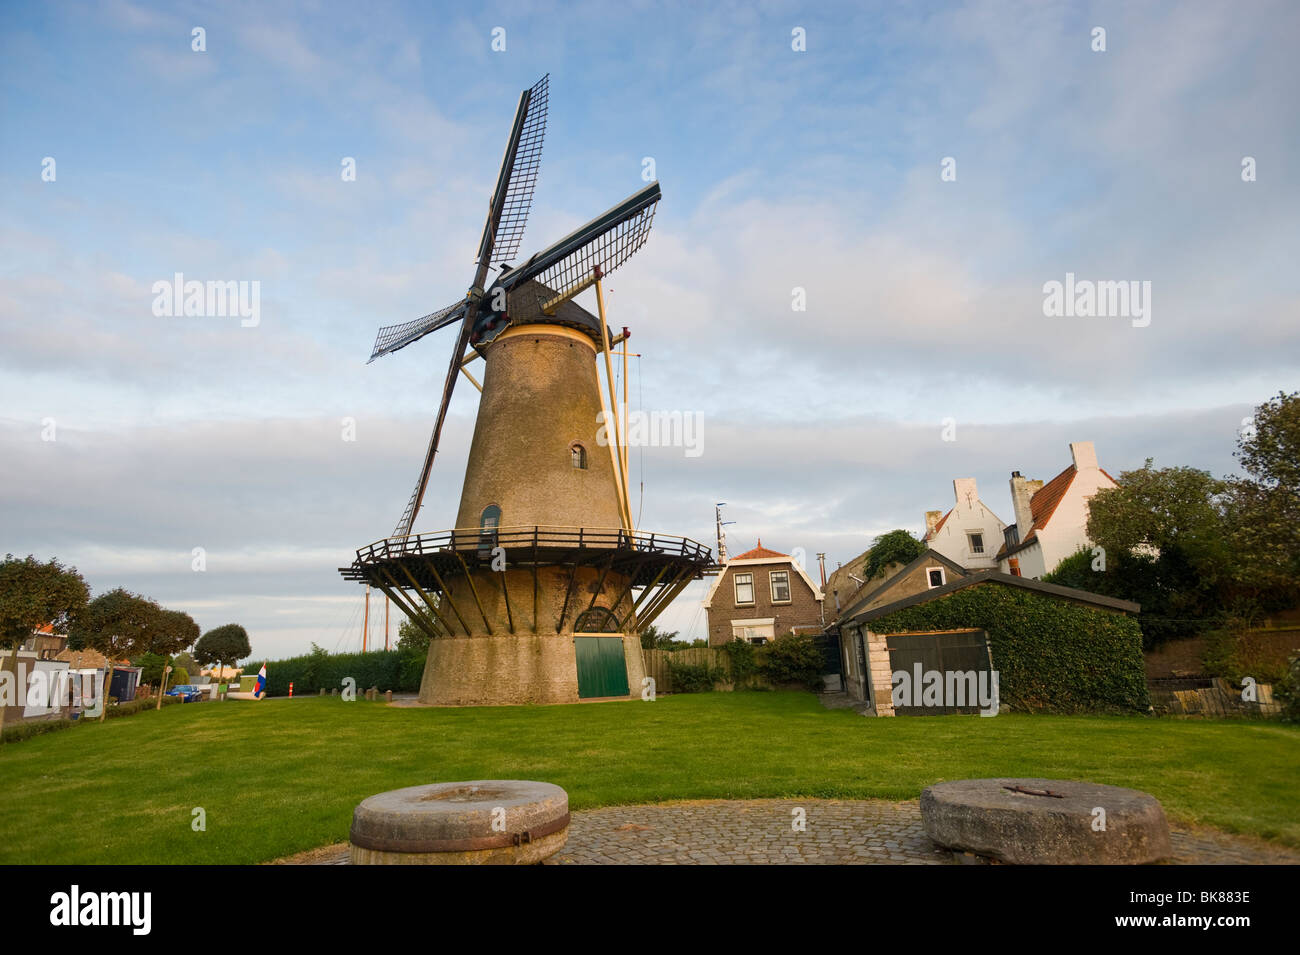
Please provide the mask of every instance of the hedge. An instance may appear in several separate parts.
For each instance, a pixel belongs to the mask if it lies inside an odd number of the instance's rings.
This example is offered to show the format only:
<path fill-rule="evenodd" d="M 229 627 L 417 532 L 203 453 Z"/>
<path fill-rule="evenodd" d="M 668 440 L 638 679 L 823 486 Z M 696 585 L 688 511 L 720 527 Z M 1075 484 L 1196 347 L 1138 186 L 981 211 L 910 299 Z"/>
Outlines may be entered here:
<path fill-rule="evenodd" d="M 48 719 L 42 720 L 37 719 L 5 724 L 2 738 L 5 743 L 15 742 L 52 732 L 70 728 L 85 723 L 95 723 L 99 721 L 97 716 L 89 716 L 84 713 L 75 721 L 69 718 Z M 111 703 L 105 717 L 111 719 L 134 715 L 140 712 L 155 710 L 157 706 L 157 697 L 153 697 L 122 703 Z M 167 706 L 180 703 L 179 697 L 164 697 L 162 705 Z"/>
<path fill-rule="evenodd" d="M 979 628 L 987 631 L 994 669 L 999 673 L 999 699 L 1015 708 L 1065 713 L 1089 711 L 1147 711 L 1150 705 L 1146 684 L 1140 627 L 1133 617 L 1072 603 L 1065 600 L 999 584 L 986 583 L 959 590 L 944 597 L 898 611 L 868 623 L 869 630 L 878 633 Z"/>
<path fill-rule="evenodd" d="M 321 652 L 267 662 L 267 696 L 288 696 L 290 681 L 294 684 L 294 695 L 317 694 L 322 686 L 328 694 L 333 688 L 342 691 L 344 678 L 353 678 L 358 696 L 372 685 L 380 690 L 418 691 L 425 661 L 424 657 L 393 650 L 333 655 Z M 243 664 L 244 673 L 256 673 L 262 664 L 260 659 Z"/>

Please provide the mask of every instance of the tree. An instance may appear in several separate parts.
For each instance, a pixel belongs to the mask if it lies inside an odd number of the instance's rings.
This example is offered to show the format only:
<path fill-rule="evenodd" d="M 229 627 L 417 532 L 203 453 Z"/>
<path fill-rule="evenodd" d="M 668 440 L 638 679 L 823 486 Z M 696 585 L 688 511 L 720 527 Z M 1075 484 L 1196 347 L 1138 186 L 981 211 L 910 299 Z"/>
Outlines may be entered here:
<path fill-rule="evenodd" d="M 214 628 L 201 636 L 193 651 L 194 658 L 201 664 L 207 666 L 216 666 L 219 681 L 222 666 L 226 663 L 233 663 L 250 655 L 251 648 L 247 631 L 239 624 L 231 623 Z"/>
<path fill-rule="evenodd" d="M 16 679 L 18 648 L 40 627 L 51 624 L 56 632 L 67 628 L 71 620 L 87 605 L 89 590 L 84 580 L 75 568 L 64 568 L 56 558 L 42 564 L 30 555 L 21 560 L 8 553 L 0 566 L 0 649 L 13 648 L 12 662 Z M 0 704 L 0 734 L 3 728 L 7 708 Z"/>
<path fill-rule="evenodd" d="M 1155 468 L 1149 458 L 1141 469 L 1121 473 L 1116 488 L 1102 489 L 1091 500 L 1086 534 L 1104 552 L 1105 574 L 1086 588 L 1142 603 L 1141 623 L 1148 648 L 1169 638 L 1196 634 L 1221 621 L 1232 596 L 1231 546 L 1226 517 L 1228 484 L 1205 471 L 1187 467 Z"/>
<path fill-rule="evenodd" d="M 1256 408 L 1252 426 L 1239 432 L 1236 455 L 1247 475 L 1230 479 L 1228 518 L 1232 551 L 1240 558 L 1232 563 L 1233 576 L 1244 599 L 1251 599 L 1262 609 L 1274 609 L 1293 605 L 1300 596 L 1300 393 L 1280 393 Z"/>
<path fill-rule="evenodd" d="M 427 656 L 431 637 L 423 628 L 408 618 L 403 620 L 399 626 L 396 647 L 399 651 L 409 655 L 422 657 Z"/>
<path fill-rule="evenodd" d="M 906 564 L 921 556 L 926 550 L 926 545 L 904 529 L 895 529 L 874 539 L 864 566 L 864 580 L 872 580 L 891 564 Z"/>
<path fill-rule="evenodd" d="M 640 641 L 643 649 L 673 650 L 682 648 L 686 645 L 677 639 L 678 631 L 668 632 L 661 630 L 654 624 L 650 624 L 640 632 Z"/>
<path fill-rule="evenodd" d="M 196 622 L 187 614 L 181 611 L 159 609 L 154 627 L 150 628 L 141 640 L 141 646 L 146 652 L 160 655 L 164 661 L 156 707 L 161 708 L 162 698 L 167 688 L 167 667 L 173 655 L 193 645 L 198 640 L 200 631 Z"/>
<path fill-rule="evenodd" d="M 84 610 L 75 617 L 69 631 L 69 647 L 90 649 L 102 653 L 107 661 L 107 670 L 100 700 L 102 721 L 106 716 L 108 698 L 115 661 L 157 651 L 157 645 L 166 645 L 157 634 L 166 624 L 162 608 L 156 602 L 118 587 L 90 601 Z"/>

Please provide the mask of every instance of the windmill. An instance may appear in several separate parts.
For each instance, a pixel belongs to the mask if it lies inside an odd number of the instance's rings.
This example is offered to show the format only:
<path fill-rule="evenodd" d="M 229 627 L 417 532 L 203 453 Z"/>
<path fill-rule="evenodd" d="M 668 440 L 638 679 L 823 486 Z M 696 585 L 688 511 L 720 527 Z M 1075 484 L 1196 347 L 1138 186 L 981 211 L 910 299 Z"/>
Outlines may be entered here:
<path fill-rule="evenodd" d="M 645 243 L 661 193 L 658 182 L 651 183 L 574 231 L 515 266 L 538 176 L 548 108 L 547 76 L 520 96 L 479 244 L 473 280 L 463 299 L 411 322 L 380 328 L 369 360 L 391 354 L 443 328 L 457 328 L 441 398 L 418 480 L 392 536 L 361 549 L 342 576 L 377 587 L 432 637 L 420 698 L 429 703 L 567 702 L 592 697 L 639 695 L 644 672 L 637 634 L 712 562 L 709 549 L 684 538 L 633 529 L 625 440 L 613 383 L 612 348 L 629 336 L 612 337 L 607 326 L 602 279 L 623 264 Z M 462 373 L 479 389 L 481 396 L 454 529 L 436 533 L 412 533 L 424 501 L 453 390 Z M 594 286 L 599 314 L 593 315 L 573 299 Z M 485 366 L 481 385 L 466 367 L 481 357 Z M 608 401 L 598 379 L 602 355 Z"/>

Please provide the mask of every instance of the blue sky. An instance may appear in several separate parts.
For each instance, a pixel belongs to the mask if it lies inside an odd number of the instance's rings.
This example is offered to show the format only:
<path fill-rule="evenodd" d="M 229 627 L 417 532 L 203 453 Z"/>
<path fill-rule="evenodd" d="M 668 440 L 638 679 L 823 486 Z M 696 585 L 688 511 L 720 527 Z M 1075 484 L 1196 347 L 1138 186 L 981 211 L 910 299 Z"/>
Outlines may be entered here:
<path fill-rule="evenodd" d="M 236 619 L 248 624 L 260 655 L 345 644 L 358 596 L 332 570 L 393 525 L 417 472 L 450 343 L 437 336 L 367 367 L 375 327 L 419 316 L 462 295 L 517 92 L 550 73 L 550 123 L 525 255 L 641 187 L 642 158 L 652 156 L 665 193 L 648 246 L 609 282 L 611 320 L 632 326 L 639 358 L 632 384 L 644 407 L 704 414 L 705 454 L 646 449 L 644 526 L 711 540 L 713 501 L 731 503 L 732 543 L 829 552 L 832 567 L 895 525 L 920 530 L 923 510 L 948 506 L 952 477 L 977 476 L 986 502 L 1007 519 L 1009 471 L 1049 478 L 1068 463 L 1068 442 L 1091 439 L 1112 474 L 1145 459 L 1231 471 L 1234 430 L 1253 405 L 1296 384 L 1300 365 L 1296 87 L 1295 4 L 498 4 L 149 4 L 5 3 L 0 19 L 0 548 L 76 562 L 97 592 L 122 584 L 191 611 L 205 628 Z M 1045 319 L 1041 285 L 1065 275 L 1153 282 L 1153 322 Z M 180 271 L 192 278 L 260 281 L 262 322 L 153 316 L 151 284 Z M 437 530 L 452 519 L 475 407 L 473 389 L 459 390 L 423 524 Z M 670 625 L 699 630 L 698 593 L 689 590 L 667 615 Z M 209 571 L 189 571 L 192 546 L 209 550 Z M 338 441 L 343 416 L 358 420 L 358 442 Z M 957 418 L 958 441 L 938 441 L 941 419 Z M 790 311 L 793 287 L 808 290 L 808 312 Z M 1258 181 L 1241 181 L 1242 157 L 1257 160 Z M 357 181 L 341 181 L 340 160 L 357 159 Z M 942 158 L 956 158 L 957 180 L 940 181 Z M 1106 52 L 1090 49 L 1093 27 L 1107 29 Z M 207 52 L 191 51 L 193 27 L 205 28 Z M 506 51 L 491 51 L 493 28 L 506 29 Z M 807 51 L 791 50 L 793 28 L 806 30 Z M 45 156 L 57 161 L 57 180 L 40 179 Z M 58 440 L 41 441 L 43 420 L 57 421 Z"/>

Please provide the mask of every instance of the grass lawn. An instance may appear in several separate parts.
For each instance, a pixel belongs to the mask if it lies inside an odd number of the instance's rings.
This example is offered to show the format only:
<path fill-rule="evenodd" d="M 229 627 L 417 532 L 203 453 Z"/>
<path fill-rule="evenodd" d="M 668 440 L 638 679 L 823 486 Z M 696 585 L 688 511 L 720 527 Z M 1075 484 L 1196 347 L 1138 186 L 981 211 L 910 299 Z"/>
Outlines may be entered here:
<path fill-rule="evenodd" d="M 1106 717 L 1003 716 L 867 719 L 848 711 L 826 711 L 810 693 L 780 692 L 704 694 L 575 706 L 415 709 L 323 698 L 187 705 L 49 734 L 0 748 L 0 863 L 249 863 L 346 840 L 352 810 L 362 798 L 382 791 L 429 782 L 491 778 L 529 778 L 557 783 L 569 792 L 572 808 L 693 798 L 820 797 L 915 799 L 925 785 L 942 780 L 994 776 L 1077 778 L 1143 789 L 1159 798 L 1171 818 L 1300 846 L 1300 729 L 1275 723 Z M 207 832 L 191 831 L 193 808 L 206 810 Z"/>

